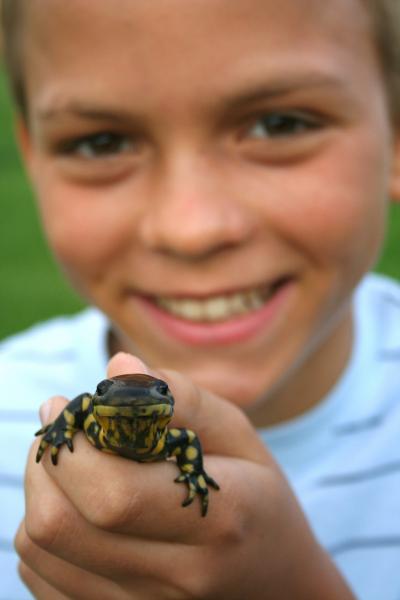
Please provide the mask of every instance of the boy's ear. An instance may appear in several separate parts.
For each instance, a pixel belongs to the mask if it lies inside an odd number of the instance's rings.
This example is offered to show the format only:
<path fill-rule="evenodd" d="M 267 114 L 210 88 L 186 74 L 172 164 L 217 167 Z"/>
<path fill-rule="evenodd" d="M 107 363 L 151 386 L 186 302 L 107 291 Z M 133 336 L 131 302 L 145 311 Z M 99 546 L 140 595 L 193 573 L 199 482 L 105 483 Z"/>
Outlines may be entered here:
<path fill-rule="evenodd" d="M 394 141 L 393 160 L 392 168 L 391 173 L 389 193 L 390 198 L 395 202 L 400 202 L 400 129 L 399 127 L 396 137 Z"/>

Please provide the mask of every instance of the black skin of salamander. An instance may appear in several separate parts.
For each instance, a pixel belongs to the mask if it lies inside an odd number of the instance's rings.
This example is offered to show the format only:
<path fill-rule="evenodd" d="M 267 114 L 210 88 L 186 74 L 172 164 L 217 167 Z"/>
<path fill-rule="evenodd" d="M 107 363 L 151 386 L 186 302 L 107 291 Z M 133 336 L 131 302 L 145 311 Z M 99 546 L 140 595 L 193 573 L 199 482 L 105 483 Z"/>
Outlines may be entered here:
<path fill-rule="evenodd" d="M 208 485 L 218 490 L 220 486 L 204 471 L 202 450 L 199 438 L 194 432 L 188 429 L 170 428 L 166 427 L 173 415 L 174 400 L 166 382 L 144 374 L 130 374 L 118 376 L 104 380 L 98 384 L 95 394 L 82 393 L 71 401 L 53 422 L 41 428 L 35 435 L 42 436 L 36 457 L 36 462 L 40 461 L 47 447 L 50 446 L 52 463 L 57 466 L 58 450 L 65 444 L 72 453 L 73 447 L 72 437 L 79 431 L 83 431 L 90 443 L 102 451 L 120 455 L 138 462 L 165 460 L 174 456 L 181 474 L 174 481 L 184 483 L 188 486 L 188 494 L 181 506 L 186 506 L 192 503 L 196 495 L 200 497 L 202 517 L 207 514 L 208 504 Z"/>

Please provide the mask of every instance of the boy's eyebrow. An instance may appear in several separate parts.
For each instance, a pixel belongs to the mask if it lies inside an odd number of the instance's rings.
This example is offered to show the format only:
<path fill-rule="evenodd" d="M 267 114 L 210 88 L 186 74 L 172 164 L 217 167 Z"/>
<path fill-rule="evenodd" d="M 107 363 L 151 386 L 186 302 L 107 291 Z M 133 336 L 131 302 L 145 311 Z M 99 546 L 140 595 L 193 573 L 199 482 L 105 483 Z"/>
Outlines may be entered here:
<path fill-rule="evenodd" d="M 292 94 L 308 89 L 312 90 L 322 88 L 338 88 L 343 90 L 347 86 L 346 81 L 337 76 L 315 73 L 291 75 L 286 77 L 278 77 L 267 82 L 252 83 L 245 85 L 243 91 L 221 95 L 215 103 L 220 109 L 233 111 L 238 110 L 243 106 L 250 105 L 258 101 L 276 98 Z M 41 107 L 38 112 L 40 119 L 48 121 L 61 116 L 68 115 L 79 117 L 95 121 L 104 120 L 111 120 L 123 123 L 132 119 L 132 113 L 119 107 L 117 108 L 100 106 L 90 102 L 71 99 L 61 103 L 57 106 Z"/>
<path fill-rule="evenodd" d="M 119 109 L 114 110 L 96 106 L 91 104 L 77 101 L 69 101 L 56 107 L 43 108 L 38 111 L 38 115 L 41 120 L 48 121 L 60 116 L 69 115 L 76 116 L 95 121 L 104 120 L 125 121 L 131 117 L 128 111 L 122 111 Z"/>
<path fill-rule="evenodd" d="M 312 90 L 322 88 L 332 88 L 343 89 L 348 86 L 345 81 L 338 76 L 311 73 L 306 75 L 302 74 L 288 77 L 280 77 L 268 82 L 249 86 L 244 91 L 224 99 L 220 102 L 226 107 L 233 110 L 239 109 L 243 106 L 252 104 L 258 101 L 277 98 L 303 91 L 308 89 Z"/>

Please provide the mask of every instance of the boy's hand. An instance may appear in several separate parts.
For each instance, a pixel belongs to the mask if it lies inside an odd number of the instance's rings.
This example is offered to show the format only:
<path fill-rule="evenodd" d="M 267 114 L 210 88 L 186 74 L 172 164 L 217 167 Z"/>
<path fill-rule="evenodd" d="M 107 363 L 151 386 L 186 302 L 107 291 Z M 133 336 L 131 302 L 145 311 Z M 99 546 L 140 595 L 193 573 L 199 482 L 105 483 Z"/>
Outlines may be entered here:
<path fill-rule="evenodd" d="M 266 451 L 244 414 L 233 405 L 197 388 L 177 372 L 164 371 L 155 374 L 168 382 L 176 401 L 173 425 L 191 427 L 199 436 L 204 450 L 206 471 L 222 486 L 218 493 L 211 490 L 209 512 L 206 518 L 201 518 L 198 500 L 186 509 L 179 506 L 187 493 L 183 486 L 173 485 L 177 467 L 169 462 L 141 464 L 102 453 L 90 446 L 81 434 L 76 435 L 74 455 L 62 450 L 58 468 L 53 467 L 47 452 L 39 466 L 34 461 L 38 442 L 33 445 L 26 472 L 26 516 L 16 537 L 16 546 L 21 558 L 20 574 L 37 599 L 55 600 L 64 598 L 117 600 L 128 599 L 148 600 L 227 599 L 344 600 L 352 596 L 324 552 L 316 542 L 290 489 L 273 459 Z M 110 362 L 109 375 L 147 371 L 141 361 L 126 355 L 118 355 Z M 65 404 L 65 399 L 53 399 L 50 421 L 56 417 Z"/>

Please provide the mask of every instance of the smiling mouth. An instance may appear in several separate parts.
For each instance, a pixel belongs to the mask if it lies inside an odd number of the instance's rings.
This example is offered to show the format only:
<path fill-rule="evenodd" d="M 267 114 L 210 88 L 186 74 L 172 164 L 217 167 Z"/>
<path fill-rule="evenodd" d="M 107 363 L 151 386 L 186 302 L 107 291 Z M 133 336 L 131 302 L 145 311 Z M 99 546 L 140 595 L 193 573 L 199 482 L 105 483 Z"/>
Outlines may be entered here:
<path fill-rule="evenodd" d="M 203 299 L 193 298 L 153 297 L 152 300 L 159 308 L 172 315 L 181 319 L 196 322 L 214 323 L 229 320 L 259 310 L 289 281 L 290 277 L 286 277 L 278 279 L 272 284 L 265 285 L 239 292 L 217 295 Z"/>

